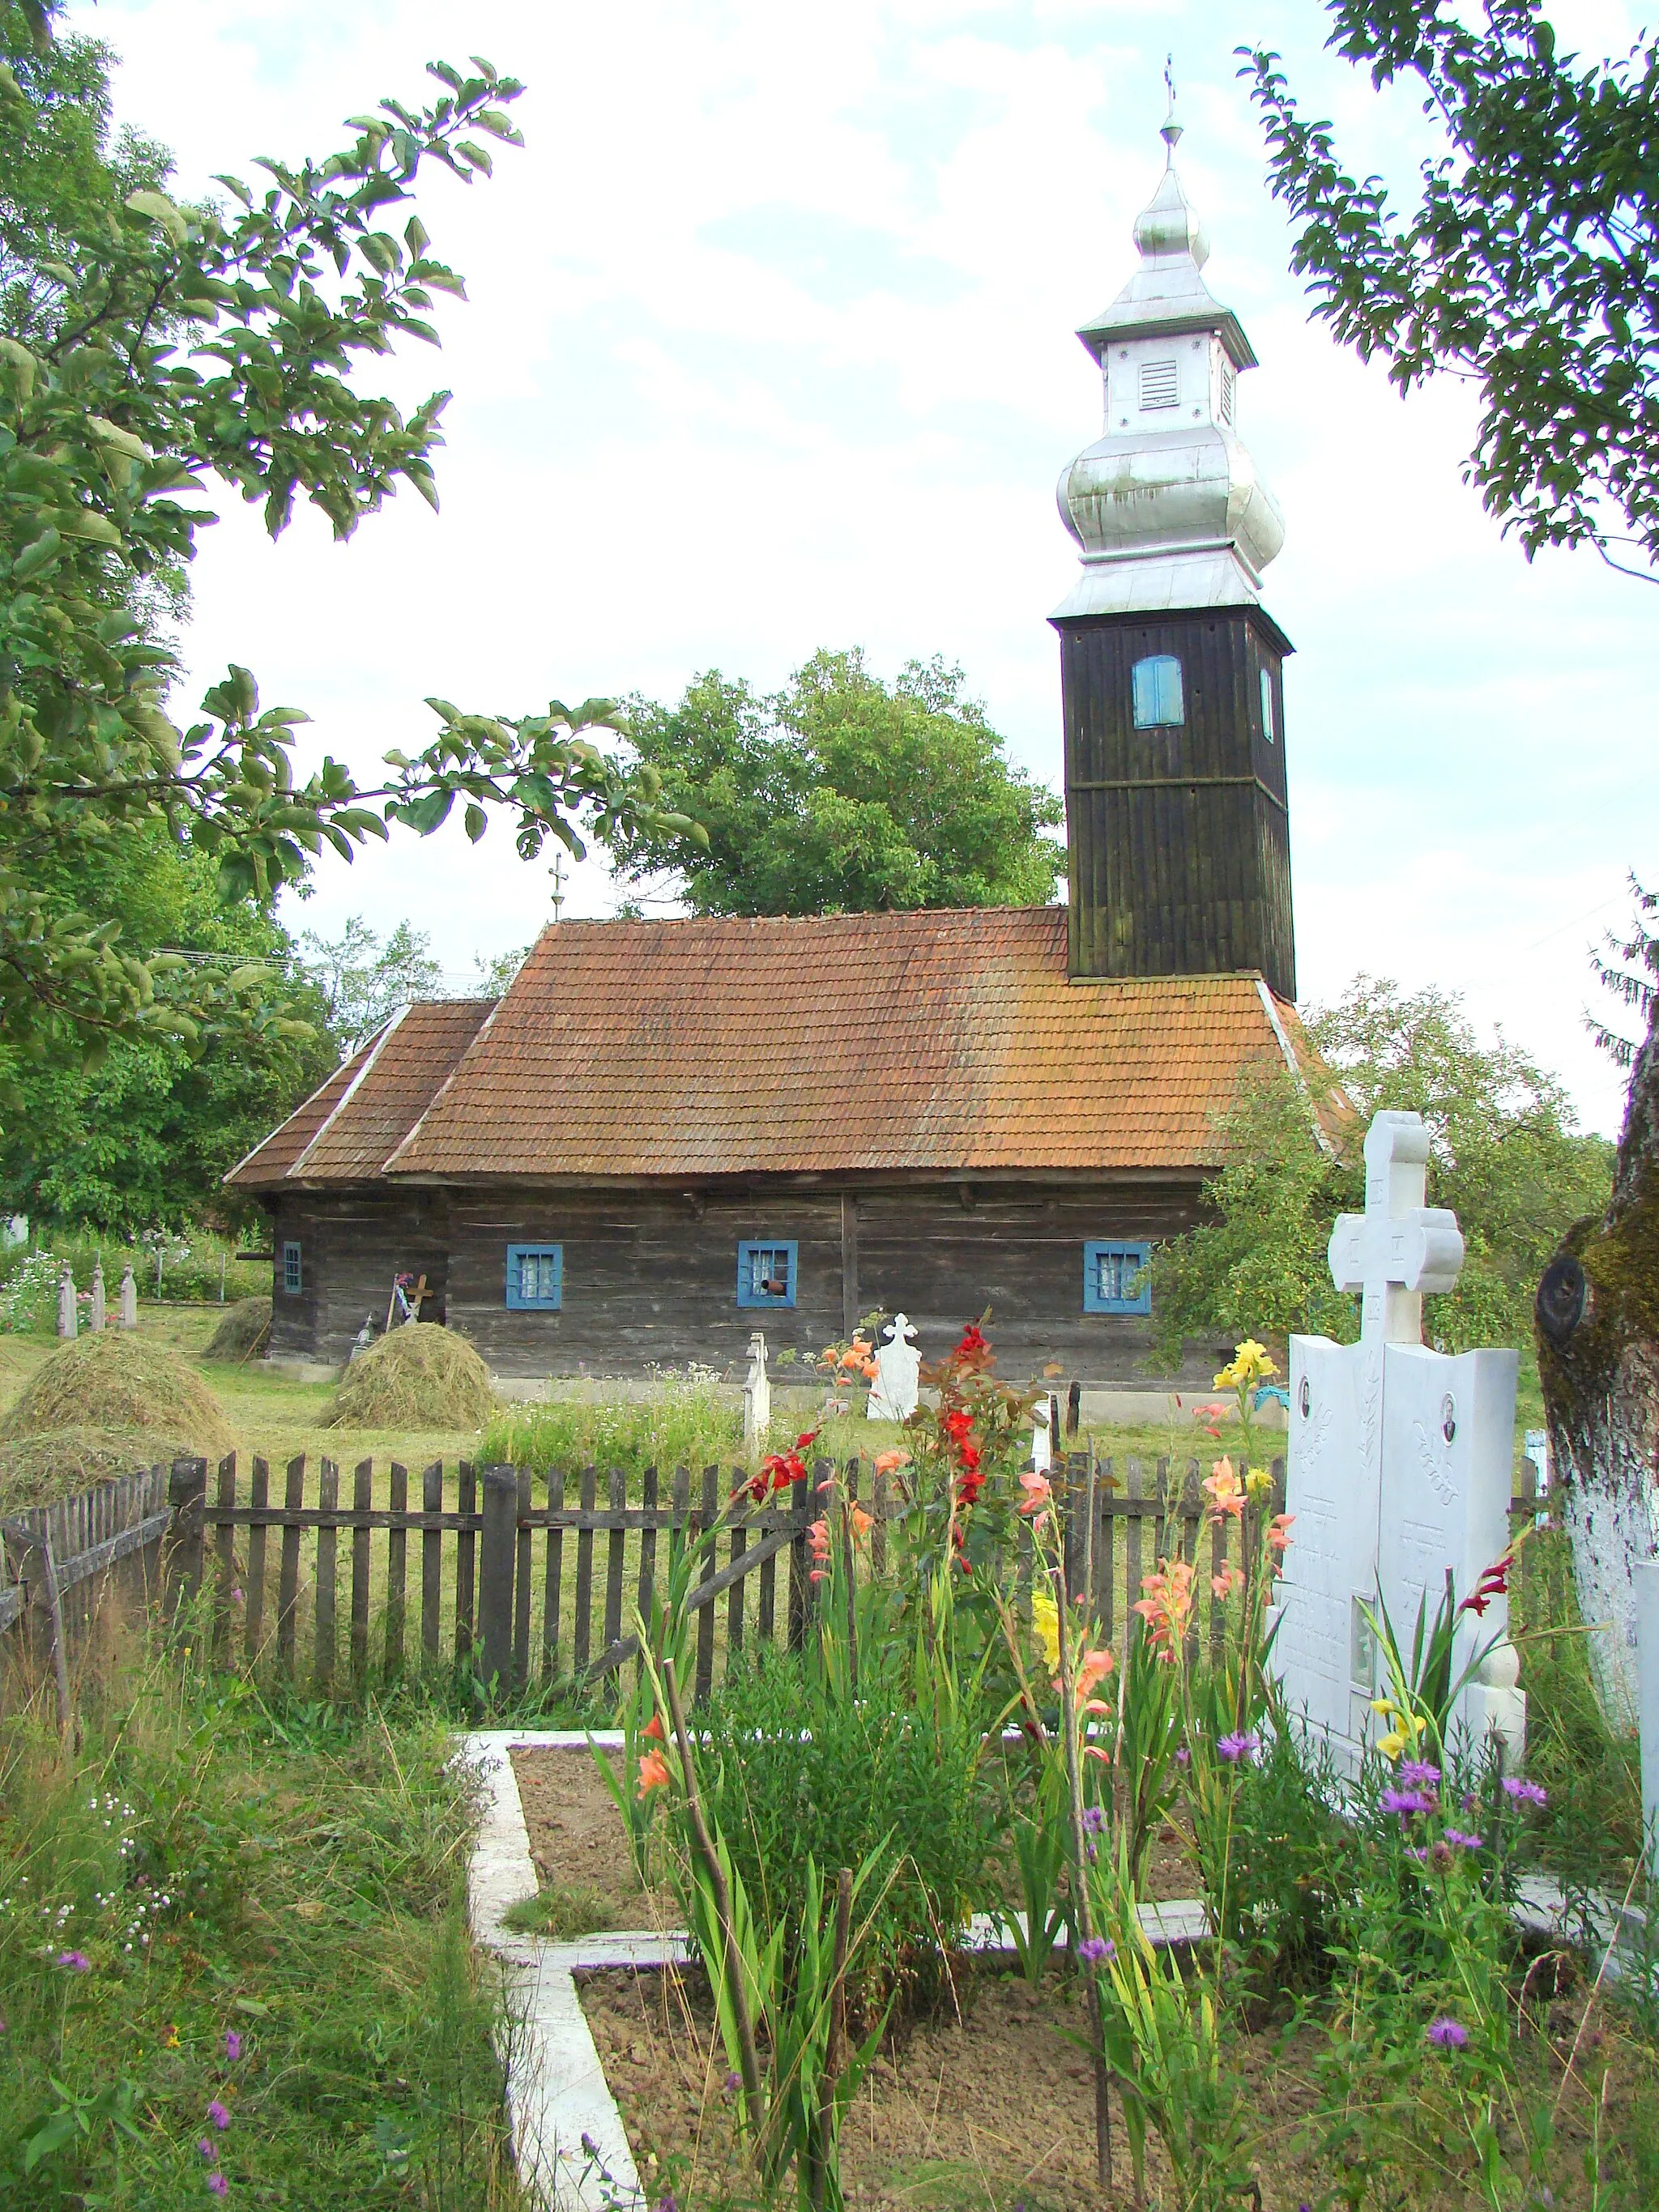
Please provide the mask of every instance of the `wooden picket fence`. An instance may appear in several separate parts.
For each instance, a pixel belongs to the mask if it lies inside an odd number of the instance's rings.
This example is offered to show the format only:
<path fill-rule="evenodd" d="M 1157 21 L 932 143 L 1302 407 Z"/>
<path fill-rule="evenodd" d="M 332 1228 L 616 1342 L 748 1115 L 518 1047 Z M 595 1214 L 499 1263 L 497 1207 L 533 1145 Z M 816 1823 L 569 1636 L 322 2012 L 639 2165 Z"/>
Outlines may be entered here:
<path fill-rule="evenodd" d="M 52 1665 L 65 1703 L 67 1653 L 90 1621 L 111 1572 L 125 1572 L 134 1593 L 175 1604 L 208 1588 L 216 1650 L 224 1662 L 273 1672 L 326 1697 L 348 1683 L 356 1694 L 414 1666 L 462 1664 L 507 1696 L 561 1681 L 590 1687 L 635 1655 L 627 1624 L 690 1546 L 701 1552 L 688 1603 L 696 1620 L 696 1695 L 708 1696 L 720 1648 L 727 1667 L 749 1642 L 801 1644 L 816 1604 L 809 1540 L 817 1484 L 833 1474 L 872 1516 L 871 1571 L 885 1572 L 890 1522 L 906 1508 L 902 1492 L 861 1459 L 817 1462 L 808 1478 L 753 1506 L 742 1467 L 629 1476 L 591 1467 L 570 1474 L 437 1462 L 419 1472 L 415 1506 L 408 1468 L 363 1461 L 351 1471 L 348 1503 L 337 1462 L 289 1461 L 276 1498 L 268 1462 L 254 1458 L 244 1486 L 234 1454 L 217 1465 L 191 1458 L 99 1485 L 81 1497 L 0 1522 L 9 1581 L 0 1579 L 0 1638 L 21 1631 L 24 1648 Z M 1064 1520 L 1067 1588 L 1086 1592 L 1098 1633 L 1115 1641 L 1146 1571 L 1177 1555 L 1200 1569 L 1189 1651 L 1221 1641 L 1224 1616 L 1208 1584 L 1231 1561 L 1251 1567 L 1255 1515 L 1283 1510 L 1283 1461 L 1273 1462 L 1273 1492 L 1243 1528 L 1231 1520 L 1207 1530 L 1199 1462 L 1112 1460 L 1079 1451 L 1054 1471 Z M 1511 1512 L 1529 1522 L 1545 1507 L 1527 1462 Z M 1016 1574 L 1022 1594 L 1030 1582 L 1029 1530 Z"/>

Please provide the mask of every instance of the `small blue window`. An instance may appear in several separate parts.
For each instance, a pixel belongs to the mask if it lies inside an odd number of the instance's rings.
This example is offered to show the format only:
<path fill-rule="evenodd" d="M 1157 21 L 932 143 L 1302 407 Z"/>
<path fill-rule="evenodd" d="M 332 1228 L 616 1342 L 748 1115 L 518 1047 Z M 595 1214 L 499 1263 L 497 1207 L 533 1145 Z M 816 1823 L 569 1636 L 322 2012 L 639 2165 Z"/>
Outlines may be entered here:
<path fill-rule="evenodd" d="M 1145 1243 L 1090 1241 L 1084 1245 L 1084 1310 L 1090 1313 L 1147 1314 L 1151 1309 L 1150 1279 L 1146 1272 L 1150 1247 Z"/>
<path fill-rule="evenodd" d="M 796 1296 L 797 1243 L 792 1241 L 768 1240 L 739 1243 L 738 1255 L 737 1303 L 740 1308 L 793 1307 Z"/>
<path fill-rule="evenodd" d="M 1182 664 L 1173 654 L 1144 658 L 1134 664 L 1132 672 L 1133 724 L 1138 730 L 1183 725 L 1185 718 Z"/>
<path fill-rule="evenodd" d="M 1276 735 L 1274 715 L 1272 672 L 1264 667 L 1260 672 L 1260 684 L 1263 736 L 1268 743 L 1274 742 Z"/>
<path fill-rule="evenodd" d="M 300 1295 L 302 1290 L 302 1249 L 300 1242 L 283 1242 L 282 1250 L 283 1288 L 286 1295 Z"/>
<path fill-rule="evenodd" d="M 509 1310 L 558 1310 L 562 1306 L 562 1246 L 511 1246 L 507 1249 L 506 1304 Z"/>

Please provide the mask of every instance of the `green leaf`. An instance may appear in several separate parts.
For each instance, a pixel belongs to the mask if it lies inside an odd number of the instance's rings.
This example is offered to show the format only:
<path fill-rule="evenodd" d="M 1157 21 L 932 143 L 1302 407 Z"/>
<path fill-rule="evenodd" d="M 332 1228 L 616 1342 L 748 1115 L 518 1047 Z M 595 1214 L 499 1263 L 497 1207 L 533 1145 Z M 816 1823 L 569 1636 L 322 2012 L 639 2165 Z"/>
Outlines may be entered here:
<path fill-rule="evenodd" d="M 188 235 L 188 223 L 183 213 L 171 198 L 161 191 L 147 188 L 133 191 L 123 204 L 134 212 L 148 217 L 161 227 L 175 246 L 183 245 Z"/>
<path fill-rule="evenodd" d="M 15 580 L 21 582 L 44 574 L 54 565 L 63 548 L 63 541 L 58 530 L 49 526 L 20 553 L 13 562 L 11 573 Z"/>

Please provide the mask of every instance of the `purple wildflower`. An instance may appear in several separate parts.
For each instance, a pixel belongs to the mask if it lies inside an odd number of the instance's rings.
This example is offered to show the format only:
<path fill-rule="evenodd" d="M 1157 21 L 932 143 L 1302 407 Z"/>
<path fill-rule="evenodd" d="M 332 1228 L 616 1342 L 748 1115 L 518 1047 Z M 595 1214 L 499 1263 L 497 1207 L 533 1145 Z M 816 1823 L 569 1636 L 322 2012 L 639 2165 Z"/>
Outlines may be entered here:
<path fill-rule="evenodd" d="M 1411 1787 L 1422 1788 L 1435 1788 L 1439 1784 L 1441 1778 L 1440 1770 L 1431 1763 L 1424 1761 L 1403 1760 L 1398 1771 L 1401 1782 Z"/>
<path fill-rule="evenodd" d="M 203 2160 L 210 2165 L 217 2162 L 217 2148 L 210 2138 L 203 2138 L 198 2141 L 197 2147 L 199 2154 Z"/>
<path fill-rule="evenodd" d="M 735 2069 L 729 2070 L 725 2079 L 724 2087 L 727 2093 L 735 2093 L 741 2085 L 741 2078 L 738 2073 Z"/>
<path fill-rule="evenodd" d="M 57 1966 L 76 1972 L 84 1972 L 89 1971 L 91 1963 L 87 1955 L 77 1950 L 70 1950 L 57 1954 L 54 1962 Z"/>
<path fill-rule="evenodd" d="M 231 2123 L 231 2116 L 228 2108 L 216 2098 L 207 2106 L 207 2117 L 215 2127 L 222 2131 L 227 2130 Z"/>
<path fill-rule="evenodd" d="M 1247 1757 L 1252 1757 L 1261 1749 L 1261 1738 L 1255 1731 L 1237 1731 L 1224 1735 L 1218 1741 L 1217 1751 L 1222 1759 L 1234 1765 Z"/>
<path fill-rule="evenodd" d="M 1449 1827 L 1444 1832 L 1446 1842 L 1457 1849 L 1467 1850 L 1474 1850 L 1482 1848 L 1483 1839 L 1480 1835 Z"/>
<path fill-rule="evenodd" d="M 1542 1786 L 1530 1780 L 1516 1777 L 1504 1776 L 1501 1783 L 1502 1790 L 1513 1800 L 1541 1807 L 1547 1802 L 1547 1792 Z"/>
<path fill-rule="evenodd" d="M 1077 1954 L 1079 1960 L 1090 1966 L 1098 1966 L 1115 1955 L 1115 1946 L 1110 1940 L 1097 1936 L 1084 1938 L 1077 1946 Z"/>
<path fill-rule="evenodd" d="M 1085 1808 L 1082 1814 L 1082 1825 L 1085 1832 L 1091 1833 L 1098 1833 L 1104 1830 L 1107 1817 L 1103 1808 L 1091 1806 Z"/>
<path fill-rule="evenodd" d="M 1391 1787 L 1382 1793 L 1379 1802 L 1382 1811 L 1400 1814 L 1402 1821 L 1412 1814 L 1428 1814 L 1436 1809 L 1436 1800 L 1420 1790 L 1401 1790 Z"/>
<path fill-rule="evenodd" d="M 1470 2039 L 1468 2030 L 1450 2016 L 1442 2016 L 1431 2023 L 1426 2032 L 1427 2040 L 1437 2048 L 1443 2050 L 1460 2050 L 1467 2046 Z"/>
<path fill-rule="evenodd" d="M 672 2191 L 665 2191 L 654 2209 L 654 2212 L 679 2212 L 678 2202 Z"/>
<path fill-rule="evenodd" d="M 234 2029 L 226 2031 L 224 2038 L 224 2054 L 228 2062 L 234 2064 L 240 2061 L 243 2046 L 241 2033 Z"/>
<path fill-rule="evenodd" d="M 1407 1854 L 1418 1862 L 1426 1863 L 1429 1855 L 1427 1846 L 1407 1846 Z"/>
<path fill-rule="evenodd" d="M 1188 1747 L 1184 1743 L 1177 1747 L 1175 1755 L 1176 1762 L 1179 1767 L 1184 1769 L 1189 1765 L 1191 1753 Z"/>
<path fill-rule="evenodd" d="M 207 2185 L 210 2191 L 221 2197 L 227 2196 L 228 2185 L 226 2178 L 222 2172 L 216 2172 L 208 2176 Z"/>

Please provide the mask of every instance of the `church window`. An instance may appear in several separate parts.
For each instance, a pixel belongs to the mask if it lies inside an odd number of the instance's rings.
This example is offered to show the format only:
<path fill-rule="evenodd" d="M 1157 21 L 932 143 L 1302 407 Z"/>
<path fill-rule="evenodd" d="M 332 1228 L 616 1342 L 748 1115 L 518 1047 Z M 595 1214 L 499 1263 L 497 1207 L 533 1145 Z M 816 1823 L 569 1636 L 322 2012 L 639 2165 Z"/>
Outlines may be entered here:
<path fill-rule="evenodd" d="M 1263 736 L 1268 743 L 1274 742 L 1276 735 L 1272 674 L 1268 669 L 1264 668 L 1260 671 L 1260 684 Z"/>
<path fill-rule="evenodd" d="M 1176 407 L 1179 400 L 1179 372 L 1176 359 L 1142 362 L 1139 372 L 1139 402 L 1142 410 L 1152 410 Z"/>
<path fill-rule="evenodd" d="M 795 1303 L 798 1247 L 793 1241 L 765 1240 L 739 1243 L 738 1260 L 737 1302 L 740 1308 L 793 1307 Z"/>
<path fill-rule="evenodd" d="M 1185 724 L 1182 664 L 1173 654 L 1146 657 L 1133 664 L 1132 673 L 1133 725 L 1139 730 Z"/>
<path fill-rule="evenodd" d="M 283 1243 L 282 1249 L 283 1287 L 285 1295 L 296 1296 L 301 1293 L 303 1282 L 301 1244 L 295 1240 Z"/>
<path fill-rule="evenodd" d="M 1236 387 L 1236 373 L 1231 362 L 1224 361 L 1221 363 L 1219 402 L 1221 416 L 1224 422 L 1231 426 L 1234 420 Z"/>
<path fill-rule="evenodd" d="M 507 1254 L 506 1306 L 514 1310 L 560 1310 L 562 1304 L 562 1246 L 555 1244 L 544 1246 L 508 1246 Z"/>
<path fill-rule="evenodd" d="M 1084 1308 L 1085 1312 L 1147 1315 L 1151 1309 L 1150 1280 L 1146 1271 L 1150 1248 L 1146 1243 L 1091 1241 L 1085 1243 Z"/>

